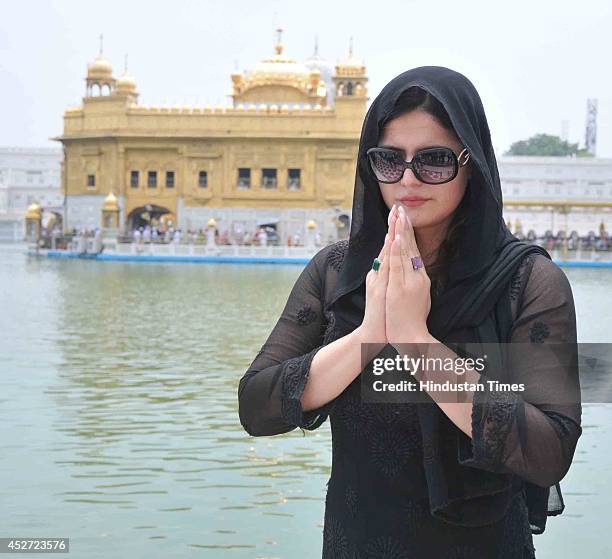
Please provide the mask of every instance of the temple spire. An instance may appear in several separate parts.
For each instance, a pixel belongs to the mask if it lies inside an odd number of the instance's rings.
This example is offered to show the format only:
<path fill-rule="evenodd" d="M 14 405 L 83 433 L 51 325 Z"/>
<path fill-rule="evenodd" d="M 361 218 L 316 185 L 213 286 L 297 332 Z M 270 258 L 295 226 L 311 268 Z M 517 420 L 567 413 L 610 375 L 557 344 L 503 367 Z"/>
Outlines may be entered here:
<path fill-rule="evenodd" d="M 276 30 L 277 34 L 277 42 L 275 46 L 275 50 L 278 55 L 282 54 L 283 47 L 282 40 L 282 33 L 283 29 L 279 26 Z"/>

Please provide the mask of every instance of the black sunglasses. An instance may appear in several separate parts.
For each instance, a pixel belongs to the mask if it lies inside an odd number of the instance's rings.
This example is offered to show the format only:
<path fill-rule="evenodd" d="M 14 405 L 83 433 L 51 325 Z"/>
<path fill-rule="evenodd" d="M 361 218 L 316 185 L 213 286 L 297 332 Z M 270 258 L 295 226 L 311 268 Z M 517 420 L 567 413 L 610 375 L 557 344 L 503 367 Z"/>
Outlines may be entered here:
<path fill-rule="evenodd" d="M 449 147 L 431 147 L 419 150 L 414 155 L 412 162 L 405 161 L 404 151 L 397 148 L 383 147 L 374 147 L 367 150 L 366 154 L 371 168 L 378 181 L 384 183 L 395 183 L 400 181 L 406 169 L 411 169 L 417 179 L 425 184 L 444 184 L 454 179 L 457 175 L 460 167 L 466 165 L 470 158 L 469 151 L 465 147 L 457 157 Z"/>

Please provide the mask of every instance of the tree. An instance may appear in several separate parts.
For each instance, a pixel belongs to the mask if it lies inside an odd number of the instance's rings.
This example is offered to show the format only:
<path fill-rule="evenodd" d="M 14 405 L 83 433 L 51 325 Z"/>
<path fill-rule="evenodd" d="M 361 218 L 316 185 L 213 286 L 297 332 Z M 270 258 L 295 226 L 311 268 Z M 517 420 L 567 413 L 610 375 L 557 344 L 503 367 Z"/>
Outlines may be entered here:
<path fill-rule="evenodd" d="M 511 145 L 509 150 L 504 155 L 548 156 L 569 156 L 574 155 L 579 157 L 592 156 L 587 150 L 578 148 L 578 143 L 571 144 L 557 136 L 545 134 L 538 134 L 526 140 L 515 142 Z"/>

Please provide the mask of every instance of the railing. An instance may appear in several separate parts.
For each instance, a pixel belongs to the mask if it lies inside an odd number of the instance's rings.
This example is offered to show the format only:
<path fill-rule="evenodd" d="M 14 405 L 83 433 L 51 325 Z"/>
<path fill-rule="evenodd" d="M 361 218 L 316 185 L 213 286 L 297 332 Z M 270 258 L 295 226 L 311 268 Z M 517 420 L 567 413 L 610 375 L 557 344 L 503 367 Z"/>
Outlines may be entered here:
<path fill-rule="evenodd" d="M 209 246 L 205 244 L 181 243 L 122 243 L 105 238 L 103 252 L 124 255 L 156 255 L 201 256 L 220 256 L 292 258 L 311 258 L 321 247 L 291 246 L 278 246 L 270 245 L 266 246 L 250 245 L 219 245 Z M 78 241 L 72 241 L 68 249 L 72 252 L 83 252 L 85 246 L 87 253 L 96 253 L 93 239 L 87 238 L 86 243 L 82 244 L 79 251 Z"/>
<path fill-rule="evenodd" d="M 188 242 L 176 243 L 131 243 L 119 242 L 114 239 L 104 239 L 102 252 L 121 255 L 184 256 L 217 256 L 271 258 L 310 258 L 323 246 L 249 245 L 216 245 L 210 246 L 204 243 L 192 243 Z M 562 245 L 547 249 L 554 260 L 596 261 L 605 260 L 612 260 L 612 251 L 590 246 L 579 246 L 575 249 L 570 249 Z M 69 243 L 67 250 L 73 253 L 81 254 L 85 253 L 93 255 L 100 252 L 100 241 L 96 242 L 94 238 L 87 237 L 82 239 L 76 238 Z M 539 242 L 535 244 L 544 245 L 546 243 Z"/>

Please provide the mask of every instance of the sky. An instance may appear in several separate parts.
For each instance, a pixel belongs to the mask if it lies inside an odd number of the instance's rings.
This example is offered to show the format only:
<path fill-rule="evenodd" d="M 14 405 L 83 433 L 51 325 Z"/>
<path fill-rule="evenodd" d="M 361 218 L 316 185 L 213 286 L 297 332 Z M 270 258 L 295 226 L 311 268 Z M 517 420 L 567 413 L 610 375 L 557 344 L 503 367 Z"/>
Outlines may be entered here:
<path fill-rule="evenodd" d="M 63 109 L 82 103 L 87 66 L 98 54 L 100 33 L 104 36 L 104 55 L 112 62 L 116 78 L 123 72 L 125 55 L 144 104 L 229 104 L 230 74 L 236 67 L 243 71 L 273 53 L 277 27 L 282 27 L 285 53 L 301 62 L 311 55 L 318 36 L 319 54 L 334 64 L 345 57 L 352 36 L 355 56 L 365 61 L 369 82 L 370 103 L 389 80 L 405 70 L 422 65 L 442 65 L 461 72 L 474 83 L 483 101 L 497 156 L 502 155 L 512 143 L 539 133 L 561 135 L 564 120 L 568 122 L 569 141 L 584 145 L 587 98 L 598 98 L 597 156 L 612 157 L 612 3 L 607 0 L 541 0 L 502 2 L 491 0 L 348 1 L 238 0 L 222 1 L 49 0 L 0 1 L 0 146 L 60 147 L 49 138 L 61 134 Z"/>

